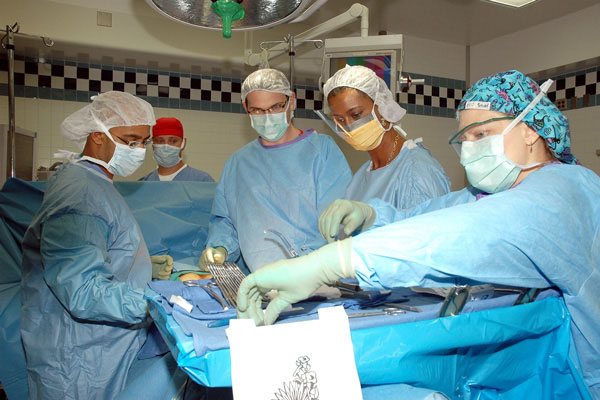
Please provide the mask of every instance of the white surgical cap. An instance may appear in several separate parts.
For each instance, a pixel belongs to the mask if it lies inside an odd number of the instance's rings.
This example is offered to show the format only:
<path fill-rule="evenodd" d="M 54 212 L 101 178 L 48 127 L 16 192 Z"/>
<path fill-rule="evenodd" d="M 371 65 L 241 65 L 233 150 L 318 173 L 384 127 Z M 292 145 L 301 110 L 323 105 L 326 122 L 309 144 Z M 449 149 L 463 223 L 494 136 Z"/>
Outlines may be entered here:
<path fill-rule="evenodd" d="M 152 126 L 155 124 L 155 117 L 152 106 L 147 102 L 137 97 L 125 92 L 115 91 L 109 91 L 92 97 L 92 102 L 81 109 L 68 116 L 61 124 L 61 134 L 66 138 L 74 142 L 83 150 L 88 136 L 91 132 L 103 132 L 104 128 L 109 129 L 116 127 L 127 126 L 147 125 Z"/>
<path fill-rule="evenodd" d="M 244 103 L 248 94 L 253 91 L 259 90 L 283 94 L 290 97 L 292 94 L 289 81 L 282 72 L 274 69 L 267 68 L 265 69 L 260 69 L 250 74 L 244 81 L 241 88 L 241 98 Z"/>
<path fill-rule="evenodd" d="M 374 71 L 364 66 L 348 66 L 339 70 L 330 78 L 326 82 L 323 89 L 327 106 L 327 98 L 331 91 L 339 87 L 347 87 L 356 89 L 364 93 L 371 98 L 378 107 L 379 114 L 387 121 L 392 123 L 396 123 L 405 115 L 406 111 L 400 105 L 395 102 L 394 96 L 384 81 L 376 75 Z"/>

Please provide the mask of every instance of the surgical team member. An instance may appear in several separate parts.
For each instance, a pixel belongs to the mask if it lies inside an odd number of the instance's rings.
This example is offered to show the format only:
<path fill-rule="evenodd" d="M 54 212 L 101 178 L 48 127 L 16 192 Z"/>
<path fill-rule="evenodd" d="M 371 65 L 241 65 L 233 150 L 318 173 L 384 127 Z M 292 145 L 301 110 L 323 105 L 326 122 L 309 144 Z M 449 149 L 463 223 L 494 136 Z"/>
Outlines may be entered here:
<path fill-rule="evenodd" d="M 288 257 L 288 246 L 277 236 L 265 230 L 272 229 L 281 234 L 297 252 L 316 249 L 325 243 L 318 232 L 318 216 L 334 199 L 342 197 L 351 177 L 350 169 L 342 153 L 330 136 L 318 134 L 313 130 L 302 131 L 292 124 L 292 115 L 295 108 L 295 95 L 291 90 L 289 82 L 282 72 L 272 69 L 261 69 L 250 74 L 242 84 L 241 93 L 243 105 L 259 138 L 251 142 L 235 153 L 228 159 L 217 187 L 210 220 L 207 247 L 200 258 L 200 265 L 205 267 L 207 262 L 222 262 L 226 260 L 238 263 L 242 260 L 252 272 L 267 263 Z"/>
<path fill-rule="evenodd" d="M 153 275 L 150 257 L 138 225 L 123 198 L 113 186 L 113 175 L 128 177 L 143 163 L 151 126 L 156 122 L 151 104 L 129 94 L 121 92 L 107 92 L 94 97 L 91 103 L 67 117 L 61 125 L 61 133 L 84 149 L 78 157 L 65 164 L 48 180 L 42 204 L 25 234 L 23 243 L 21 332 L 27 361 L 29 395 L 30 399 L 113 399 L 124 387 L 129 368 L 146 338 L 146 303 L 143 296 L 144 288 Z M 168 278 L 168 271 L 156 271 L 157 278 L 160 272 Z"/>
<path fill-rule="evenodd" d="M 154 158 L 158 165 L 157 169 L 140 179 L 140 181 L 185 181 L 214 182 L 214 179 L 206 172 L 192 168 L 183 162 L 182 155 L 187 143 L 182 124 L 178 119 L 171 117 L 164 117 L 156 120 L 156 124 L 152 129 L 153 154 Z"/>
<path fill-rule="evenodd" d="M 406 111 L 395 102 L 393 95 L 383 80 L 376 75 L 374 71 L 364 66 L 347 66 L 334 74 L 324 85 L 324 93 L 339 135 L 355 149 L 361 151 L 368 151 L 371 158 L 354 175 L 346 191 L 345 198 L 350 200 L 363 201 L 373 198 L 378 198 L 386 201 L 398 208 L 409 208 L 425 201 L 448 193 L 450 182 L 441 165 L 433 158 L 428 150 L 418 140 L 407 140 L 398 123 Z"/>
<path fill-rule="evenodd" d="M 533 80 L 518 71 L 512 70 L 481 79 L 467 91 L 458 108 L 459 130 L 452 142 L 461 146 L 461 163 L 472 186 L 426 202 L 409 210 L 399 210 L 380 200 L 370 200 L 369 204 L 339 200 L 329 207 L 329 237 L 333 235 L 341 222 L 364 231 L 360 235 L 330 244 L 301 258 L 273 263 L 248 276 L 243 282 L 238 293 L 239 315 L 263 322 L 259 294 L 278 288 L 280 294 L 268 305 L 263 323 L 272 324 L 284 307 L 307 297 L 323 283 L 346 277 L 357 277 L 361 286 L 379 288 L 422 286 L 431 287 L 478 282 L 535 288 L 558 287 L 572 318 L 571 334 L 581 362 L 582 375 L 595 399 L 600 399 L 600 250 L 600 178 L 593 172 L 577 164 L 570 150 L 570 130 L 568 121 Z"/>

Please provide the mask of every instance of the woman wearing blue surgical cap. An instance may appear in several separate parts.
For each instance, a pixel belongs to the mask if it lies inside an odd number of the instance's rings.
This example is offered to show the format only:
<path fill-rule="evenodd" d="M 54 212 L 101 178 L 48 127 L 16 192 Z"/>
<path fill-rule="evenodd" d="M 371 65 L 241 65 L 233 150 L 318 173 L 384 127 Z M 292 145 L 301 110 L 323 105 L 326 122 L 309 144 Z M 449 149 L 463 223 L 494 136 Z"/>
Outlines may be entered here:
<path fill-rule="evenodd" d="M 575 359 L 571 360 L 583 377 L 594 399 L 600 399 L 600 242 L 600 178 L 593 172 L 579 165 L 570 150 L 569 121 L 544 94 L 550 84 L 539 85 L 520 72 L 512 70 L 481 79 L 467 91 L 458 108 L 459 131 L 450 142 L 460 147 L 461 163 L 465 168 L 471 186 L 421 204 L 409 210 L 399 210 L 380 200 L 371 200 L 368 204 L 337 199 L 325 212 L 327 234 L 334 236 L 341 223 L 351 230 L 363 231 L 355 237 L 329 244 L 306 256 L 270 264 L 245 279 L 238 294 L 239 313 L 241 317 L 252 317 L 259 323 L 272 324 L 284 307 L 307 297 L 323 283 L 346 277 L 356 277 L 362 287 L 372 288 L 445 286 L 478 282 L 534 288 L 558 287 L 572 318 L 571 335 L 580 363 Z M 279 289 L 279 296 L 270 303 L 263 318 L 260 308 L 260 295 L 272 289 Z"/>
<path fill-rule="evenodd" d="M 407 112 L 395 102 L 393 95 L 383 80 L 376 75 L 374 71 L 363 66 L 347 66 L 334 74 L 324 85 L 326 104 L 336 125 L 338 134 L 356 150 L 369 152 L 371 160 L 364 163 L 355 174 L 345 193 L 345 199 L 364 201 L 373 198 L 378 198 L 389 202 L 398 208 L 409 208 L 432 198 L 449 193 L 449 180 L 442 167 L 421 143 L 421 138 L 414 140 L 406 139 L 406 133 L 400 128 L 399 121 Z"/>

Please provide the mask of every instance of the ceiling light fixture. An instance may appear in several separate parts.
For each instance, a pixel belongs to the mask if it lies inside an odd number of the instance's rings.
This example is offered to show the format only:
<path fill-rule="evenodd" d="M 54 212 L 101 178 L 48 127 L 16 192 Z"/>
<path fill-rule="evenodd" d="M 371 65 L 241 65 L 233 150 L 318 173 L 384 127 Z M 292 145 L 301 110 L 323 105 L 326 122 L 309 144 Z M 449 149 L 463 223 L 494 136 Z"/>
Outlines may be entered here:
<path fill-rule="evenodd" d="M 519 8 L 530 4 L 538 0 L 481 0 L 483 1 L 501 5 L 515 8 Z"/>

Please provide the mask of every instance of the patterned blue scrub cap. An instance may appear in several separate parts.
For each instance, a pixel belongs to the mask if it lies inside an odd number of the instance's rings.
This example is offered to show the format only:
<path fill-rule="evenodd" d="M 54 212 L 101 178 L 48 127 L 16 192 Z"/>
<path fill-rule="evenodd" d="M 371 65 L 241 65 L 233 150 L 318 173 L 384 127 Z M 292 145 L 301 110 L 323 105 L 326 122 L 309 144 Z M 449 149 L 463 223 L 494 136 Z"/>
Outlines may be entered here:
<path fill-rule="evenodd" d="M 467 109 L 484 109 L 508 114 L 516 117 L 527 107 L 540 91 L 538 84 L 533 80 L 517 70 L 509 70 L 481 79 L 468 89 L 461 101 L 457 110 L 457 120 L 459 111 Z M 559 110 L 547 96 L 543 96 L 536 106 L 521 120 L 546 140 L 549 148 L 552 152 L 561 162 L 569 164 L 576 164 L 577 160 L 571 153 L 570 127 L 568 120 Z"/>

